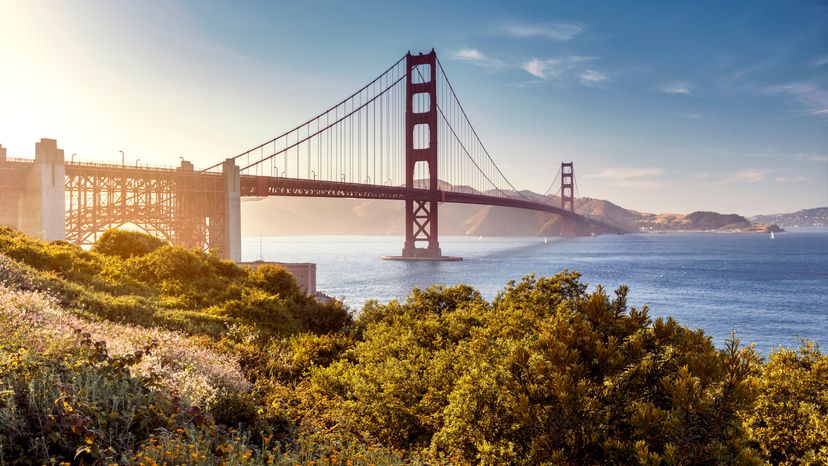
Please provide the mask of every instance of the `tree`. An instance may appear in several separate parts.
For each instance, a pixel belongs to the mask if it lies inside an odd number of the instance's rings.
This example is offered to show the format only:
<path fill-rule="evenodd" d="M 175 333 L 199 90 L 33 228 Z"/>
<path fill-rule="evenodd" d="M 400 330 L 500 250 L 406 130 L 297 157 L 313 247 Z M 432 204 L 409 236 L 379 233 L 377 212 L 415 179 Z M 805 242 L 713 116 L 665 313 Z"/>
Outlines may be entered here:
<path fill-rule="evenodd" d="M 105 255 L 116 256 L 125 259 L 132 257 L 145 255 L 167 244 L 166 242 L 146 233 L 134 231 L 115 229 L 108 229 L 97 240 L 93 246 L 92 250 Z"/>
<path fill-rule="evenodd" d="M 366 434 L 390 446 L 427 452 L 432 458 L 458 462 L 552 464 L 640 463 L 659 464 L 757 463 L 755 452 L 749 448 L 738 414 L 750 408 L 753 398 L 749 379 L 757 370 L 758 359 L 750 348 L 741 348 L 735 338 L 719 351 L 702 331 L 687 329 L 671 319 L 650 319 L 646 309 L 627 308 L 627 289 L 621 286 L 611 300 L 600 286 L 590 294 L 575 272 L 564 272 L 548 278 L 525 277 L 520 283 L 510 283 L 490 305 L 468 286 L 438 287 L 414 291 L 404 303 L 370 304 L 362 329 L 362 341 L 330 366 L 312 369 L 306 394 L 320 410 L 313 414 L 351 432 Z"/>
<path fill-rule="evenodd" d="M 805 340 L 799 351 L 781 348 L 771 353 L 768 362 L 762 367 L 761 376 L 755 378 L 758 394 L 756 406 L 745 418 L 748 431 L 765 459 L 772 464 L 789 465 L 801 464 L 806 465 L 828 464 L 828 356 L 821 353 L 814 342 Z"/>

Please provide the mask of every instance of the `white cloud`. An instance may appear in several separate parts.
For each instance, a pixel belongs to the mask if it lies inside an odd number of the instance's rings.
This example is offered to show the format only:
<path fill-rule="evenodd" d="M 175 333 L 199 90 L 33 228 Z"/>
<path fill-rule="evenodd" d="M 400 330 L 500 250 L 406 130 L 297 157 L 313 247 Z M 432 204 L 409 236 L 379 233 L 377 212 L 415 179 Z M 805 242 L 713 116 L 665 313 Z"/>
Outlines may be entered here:
<path fill-rule="evenodd" d="M 810 178 L 806 176 L 800 176 L 779 176 L 774 178 L 774 181 L 779 182 L 789 183 L 796 182 L 802 182 L 810 180 Z"/>
<path fill-rule="evenodd" d="M 678 114 L 679 117 L 689 119 L 697 119 L 701 118 L 701 115 L 697 113 L 689 112 L 691 113 L 684 113 Z"/>
<path fill-rule="evenodd" d="M 678 82 L 666 84 L 660 87 L 660 91 L 664 93 L 670 94 L 674 94 L 693 95 L 692 88 L 692 84 L 684 82 Z"/>
<path fill-rule="evenodd" d="M 664 173 L 664 169 L 653 167 L 609 167 L 597 173 L 592 174 L 587 176 L 595 178 L 618 179 L 637 178 L 651 176 L 659 176 Z"/>
<path fill-rule="evenodd" d="M 523 69 L 533 75 L 542 79 L 546 79 L 545 69 L 547 66 L 543 61 L 534 58 L 521 66 Z"/>
<path fill-rule="evenodd" d="M 608 76 L 604 73 L 592 69 L 588 69 L 581 73 L 579 77 L 582 84 L 589 85 L 593 85 L 601 83 L 608 80 Z"/>
<path fill-rule="evenodd" d="M 575 68 L 578 63 L 594 59 L 594 57 L 572 56 L 567 57 L 544 59 L 533 58 L 527 62 L 522 64 L 521 68 L 534 76 L 543 80 L 553 80 L 562 78 L 567 75 Z"/>
<path fill-rule="evenodd" d="M 752 168 L 738 171 L 732 174 L 723 181 L 722 184 L 733 183 L 756 183 L 764 181 L 771 172 L 770 170 Z"/>
<path fill-rule="evenodd" d="M 455 56 L 459 59 L 472 60 L 481 60 L 486 59 L 485 55 L 481 52 L 475 49 L 470 49 L 462 49 L 456 52 Z"/>
<path fill-rule="evenodd" d="M 583 31 L 582 27 L 574 24 L 558 23 L 532 25 L 526 24 L 510 24 L 503 27 L 504 31 L 510 35 L 523 38 L 534 37 L 538 37 L 561 41 L 566 41 L 570 40 Z"/>
<path fill-rule="evenodd" d="M 828 116 L 828 92 L 816 84 L 809 82 L 804 81 L 778 85 L 768 86 L 764 88 L 764 93 L 772 95 L 786 95 L 790 96 L 799 104 L 804 114 L 819 116 Z"/>
<path fill-rule="evenodd" d="M 609 167 L 597 173 L 587 175 L 588 177 L 606 180 L 607 183 L 613 186 L 626 188 L 655 189 L 663 187 L 663 181 L 661 177 L 664 173 L 664 169 L 653 167 Z"/>
<path fill-rule="evenodd" d="M 805 153 L 799 153 L 792 156 L 797 160 L 801 161 L 814 162 L 828 162 L 828 155 L 821 154 Z"/>
<path fill-rule="evenodd" d="M 696 172 L 688 176 L 691 181 L 698 182 L 710 180 L 714 175 L 712 173 L 708 172 Z"/>
<path fill-rule="evenodd" d="M 503 61 L 489 57 L 479 50 L 472 48 L 463 48 L 453 53 L 452 58 L 479 66 L 490 68 L 500 68 L 506 66 L 506 65 Z"/>

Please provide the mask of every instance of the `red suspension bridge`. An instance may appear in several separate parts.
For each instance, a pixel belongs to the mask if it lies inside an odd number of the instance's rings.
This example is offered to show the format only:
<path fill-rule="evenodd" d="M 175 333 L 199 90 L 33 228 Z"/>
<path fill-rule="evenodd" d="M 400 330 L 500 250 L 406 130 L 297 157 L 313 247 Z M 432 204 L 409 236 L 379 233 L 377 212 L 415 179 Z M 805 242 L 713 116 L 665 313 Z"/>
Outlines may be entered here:
<path fill-rule="evenodd" d="M 130 223 L 184 247 L 217 248 L 225 257 L 240 261 L 240 197 L 293 196 L 400 200 L 405 202 L 405 241 L 400 259 L 443 260 L 438 233 L 438 209 L 441 202 L 515 207 L 560 215 L 562 237 L 614 229 L 575 213 L 575 183 L 573 163 L 565 163 L 543 197 L 530 197 L 515 188 L 494 161 L 468 117 L 434 50 L 426 54 L 407 54 L 365 86 L 327 110 L 272 139 L 198 172 L 187 162 L 173 169 L 65 162 L 54 140 L 42 140 L 36 147 L 36 160 L 8 159 L 0 145 L 0 222 L 49 239 L 65 239 L 82 245 L 92 243 L 104 229 Z M 17 192 L 17 223 L 12 222 L 10 211 Z"/>

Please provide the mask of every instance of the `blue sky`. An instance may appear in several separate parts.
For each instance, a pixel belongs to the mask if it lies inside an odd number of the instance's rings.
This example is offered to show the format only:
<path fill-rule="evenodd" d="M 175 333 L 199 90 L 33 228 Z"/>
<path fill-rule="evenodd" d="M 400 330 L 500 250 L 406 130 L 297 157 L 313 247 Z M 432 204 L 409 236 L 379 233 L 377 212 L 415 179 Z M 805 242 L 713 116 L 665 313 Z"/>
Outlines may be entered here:
<path fill-rule="evenodd" d="M 205 166 L 268 139 L 350 94 L 408 51 L 436 49 L 471 118 L 496 161 L 516 186 L 542 192 L 553 178 L 561 160 L 574 160 L 580 193 L 646 212 L 709 210 L 757 214 L 828 205 L 828 3 L 824 2 L 528 2 L 269 2 L 249 3 L 192 1 L 178 2 L 19 2 L 0 0 L 0 142 L 14 155 L 31 155 L 36 139 L 53 136 L 66 151 L 84 159 L 117 159 L 119 150 L 143 162 L 176 164 L 180 155 Z"/>

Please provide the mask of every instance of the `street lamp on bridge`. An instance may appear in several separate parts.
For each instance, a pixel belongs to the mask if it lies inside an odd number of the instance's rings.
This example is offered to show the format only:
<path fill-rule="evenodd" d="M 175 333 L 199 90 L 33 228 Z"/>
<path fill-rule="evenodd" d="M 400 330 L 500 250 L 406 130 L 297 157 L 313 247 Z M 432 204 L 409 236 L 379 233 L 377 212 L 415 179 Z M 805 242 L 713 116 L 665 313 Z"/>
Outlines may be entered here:
<path fill-rule="evenodd" d="M 140 160 L 140 158 L 139 158 L 137 160 L 136 158 L 135 164 L 136 169 L 138 166 L 138 164 Z"/>
<path fill-rule="evenodd" d="M 122 166 L 126 165 L 125 164 L 124 150 L 123 152 L 123 150 L 118 151 L 120 152 L 122 160 Z"/>

